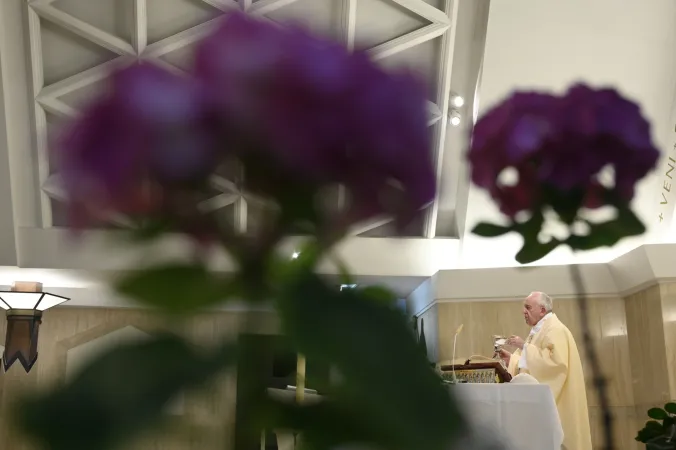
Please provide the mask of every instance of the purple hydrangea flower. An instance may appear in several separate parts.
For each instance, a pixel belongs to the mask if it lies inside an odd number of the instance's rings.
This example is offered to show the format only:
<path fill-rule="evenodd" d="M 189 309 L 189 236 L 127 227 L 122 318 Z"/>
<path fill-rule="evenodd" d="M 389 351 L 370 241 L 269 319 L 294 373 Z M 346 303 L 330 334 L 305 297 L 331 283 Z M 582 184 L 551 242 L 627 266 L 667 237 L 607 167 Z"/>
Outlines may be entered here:
<path fill-rule="evenodd" d="M 347 223 L 387 212 L 404 221 L 434 198 L 435 182 L 425 110 L 425 90 L 410 74 L 387 74 L 361 52 L 351 53 L 335 42 L 314 37 L 297 28 L 286 29 L 236 13 L 229 15 L 219 29 L 197 46 L 193 75 L 184 80 L 151 65 L 135 66 L 112 75 L 111 91 L 88 108 L 63 139 L 58 154 L 73 208 L 123 211 L 139 211 L 138 200 L 147 198 L 148 185 L 159 186 L 159 195 L 152 196 L 153 202 L 143 201 L 143 208 L 164 208 L 174 203 L 170 197 L 187 193 L 175 190 L 176 185 L 187 185 L 205 179 L 225 158 L 238 157 L 245 169 L 245 187 L 275 197 L 293 185 L 294 192 L 312 195 L 327 185 L 345 184 L 351 200 Z"/>
<path fill-rule="evenodd" d="M 611 165 L 615 174 L 615 186 L 608 189 L 620 200 L 628 202 L 633 198 L 635 184 L 656 165 L 660 153 L 651 140 L 649 124 L 641 114 L 638 106 L 622 97 L 613 89 L 596 90 L 583 85 L 575 85 L 563 97 L 540 93 L 516 93 L 483 116 L 475 126 L 472 144 L 468 157 L 471 165 L 472 181 L 478 186 L 488 190 L 505 214 L 512 216 L 521 211 L 537 209 L 541 206 L 543 189 L 548 188 L 564 193 L 575 191 L 584 192 L 584 206 L 591 208 L 603 206 L 606 202 L 598 176 L 602 169 Z M 508 167 L 518 171 L 518 179 L 515 184 L 506 185 L 500 182 L 500 176 Z"/>
<path fill-rule="evenodd" d="M 66 131 L 55 148 L 60 171 L 64 178 L 71 210 L 78 222 L 85 221 L 89 211 L 101 215 L 112 211 L 135 214 L 157 207 L 157 189 L 151 187 L 162 181 L 168 183 L 188 181 L 201 176 L 213 168 L 214 143 L 209 134 L 202 132 L 208 122 L 200 102 L 197 86 L 190 81 L 176 77 L 152 65 L 145 64 L 130 67 L 113 74 L 110 81 L 110 90 L 100 99 L 89 106 L 84 112 Z"/>
<path fill-rule="evenodd" d="M 388 74 L 378 67 L 362 52 L 351 54 L 341 45 L 315 37 L 295 28 L 286 29 L 251 19 L 242 14 L 232 14 L 215 33 L 200 45 L 196 55 L 195 72 L 229 123 L 236 124 L 233 133 L 259 152 L 258 156 L 275 163 L 275 170 L 281 168 L 296 180 L 319 184 L 344 183 L 351 195 L 356 220 L 384 212 L 394 213 L 403 219 L 410 210 L 417 210 L 433 199 L 436 185 L 431 156 L 425 108 L 425 92 L 415 78 L 404 74 Z M 390 211 L 378 197 L 394 179 L 401 188 L 401 201 L 395 202 L 403 211 Z M 265 189 L 275 190 L 274 183 Z"/>

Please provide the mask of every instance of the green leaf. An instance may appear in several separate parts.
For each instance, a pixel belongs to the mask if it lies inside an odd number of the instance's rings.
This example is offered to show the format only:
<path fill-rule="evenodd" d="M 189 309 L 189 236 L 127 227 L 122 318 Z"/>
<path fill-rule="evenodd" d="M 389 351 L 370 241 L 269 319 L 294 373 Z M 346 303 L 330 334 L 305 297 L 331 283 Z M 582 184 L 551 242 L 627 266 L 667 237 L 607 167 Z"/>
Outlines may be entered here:
<path fill-rule="evenodd" d="M 116 289 L 120 293 L 147 305 L 161 308 L 170 313 L 182 313 L 198 310 L 227 300 L 238 294 L 238 284 L 235 280 L 219 276 L 208 271 L 203 265 L 195 264 L 173 263 L 136 272 L 126 275 L 116 283 Z"/>
<path fill-rule="evenodd" d="M 450 438 L 466 426 L 461 417 L 459 408 L 430 367 L 410 331 L 405 317 L 392 307 L 365 297 L 357 290 L 337 291 L 334 287 L 323 282 L 317 275 L 307 273 L 288 284 L 277 304 L 284 332 L 307 359 L 330 363 L 341 375 L 342 382 L 332 390 L 331 399 L 335 406 L 370 433 L 366 438 L 377 447 L 395 450 L 444 450 L 448 448 Z M 397 366 L 397 376 L 392 376 L 386 371 L 395 361 L 407 361 Z M 351 442 L 348 435 L 343 442 Z"/>
<path fill-rule="evenodd" d="M 676 403 L 672 402 L 668 402 L 670 403 L 665 404 L 664 408 L 666 412 L 667 412 L 670 414 L 676 414 Z"/>
<path fill-rule="evenodd" d="M 676 444 L 674 441 L 670 440 L 668 436 L 659 436 L 646 441 L 646 450 L 673 450 L 676 448 Z"/>
<path fill-rule="evenodd" d="M 474 227 L 472 231 L 473 234 L 484 237 L 496 237 L 501 236 L 513 230 L 512 227 L 508 227 L 485 222 L 481 222 Z"/>
<path fill-rule="evenodd" d="M 331 261 L 335 264 L 338 270 L 339 274 L 339 280 L 341 284 L 348 284 L 346 285 L 354 284 L 354 280 L 346 264 L 338 255 L 334 253 L 330 253 L 328 256 Z"/>
<path fill-rule="evenodd" d="M 652 421 L 647 421 L 644 428 L 646 430 L 654 431 L 662 433 L 663 431 L 663 425 L 655 420 L 650 420 Z M 658 409 L 660 408 L 656 408 L 654 409 Z"/>
<path fill-rule="evenodd" d="M 163 408 L 182 390 L 202 384 L 234 361 L 235 355 L 234 347 L 227 346 L 210 355 L 202 355 L 180 338 L 168 335 L 155 337 L 149 341 L 120 346 L 100 357 L 78 375 L 72 382 L 45 395 L 26 400 L 21 406 L 18 423 L 26 432 L 52 450 L 106 450 L 114 448 L 155 424 L 161 422 Z"/>
<path fill-rule="evenodd" d="M 562 243 L 556 239 L 552 239 L 548 242 L 543 244 L 536 240 L 538 239 L 526 239 L 524 236 L 524 243 L 521 249 L 516 256 L 517 261 L 522 264 L 526 264 L 534 262 L 544 257 L 559 246 Z"/>
<path fill-rule="evenodd" d="M 538 237 L 542 229 L 544 222 L 544 217 L 542 211 L 534 211 L 530 219 L 524 222 L 515 224 L 513 228 L 522 236 L 524 244 L 516 256 L 516 260 L 522 264 L 526 264 L 534 262 L 542 258 L 560 245 L 560 241 L 553 239 L 544 244 L 539 242 Z"/>
<path fill-rule="evenodd" d="M 550 187 L 544 189 L 544 195 L 545 203 L 551 205 L 552 209 L 558 214 L 560 220 L 565 224 L 569 225 L 573 223 L 577 217 L 579 211 L 583 204 L 586 194 L 586 189 L 568 189 L 563 191 Z"/>
<path fill-rule="evenodd" d="M 392 306 L 396 303 L 398 299 L 397 295 L 393 293 L 390 289 L 384 287 L 378 286 L 370 286 L 359 290 L 359 294 L 365 298 L 380 302 L 386 305 Z"/>
<path fill-rule="evenodd" d="M 127 236 L 130 236 L 132 240 L 143 242 L 151 241 L 158 238 L 163 235 L 172 231 L 172 224 L 168 220 L 158 219 L 140 219 L 135 222 L 132 228 L 128 230 Z"/>
<path fill-rule="evenodd" d="M 664 409 L 660 408 L 652 408 L 648 410 L 648 416 L 652 419 L 659 420 L 663 420 L 667 418 L 668 416 L 667 412 Z M 657 424 L 660 426 L 660 430 L 662 428 L 662 424 Z M 649 422 L 645 425 L 648 426 L 648 423 L 652 423 L 650 422 Z"/>
<path fill-rule="evenodd" d="M 639 431 L 635 439 L 640 442 L 646 443 L 659 437 L 664 435 L 664 430 L 662 424 L 656 421 L 647 421 L 644 428 Z"/>
<path fill-rule="evenodd" d="M 537 210 L 539 211 L 534 211 L 532 215 L 527 221 L 520 223 L 514 225 L 513 228 L 521 234 L 524 238 L 524 240 L 536 240 L 538 236 L 542 229 L 544 222 L 544 216 L 541 210 Z"/>
<path fill-rule="evenodd" d="M 572 235 L 565 241 L 572 249 L 579 250 L 588 250 L 601 247 L 607 247 L 615 245 L 622 239 L 626 237 L 639 235 L 645 232 L 645 227 L 638 217 L 627 206 L 620 209 L 618 207 L 618 216 L 616 219 L 597 224 L 589 224 L 590 229 L 588 234 L 583 236 L 576 235 Z"/>

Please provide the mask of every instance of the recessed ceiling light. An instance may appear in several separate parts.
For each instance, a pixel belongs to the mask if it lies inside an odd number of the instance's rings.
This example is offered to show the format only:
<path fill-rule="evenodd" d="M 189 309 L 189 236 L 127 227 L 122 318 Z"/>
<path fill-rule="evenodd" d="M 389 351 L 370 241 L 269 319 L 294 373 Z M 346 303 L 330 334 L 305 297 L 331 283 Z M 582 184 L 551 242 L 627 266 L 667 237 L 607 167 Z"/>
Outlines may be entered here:
<path fill-rule="evenodd" d="M 300 256 L 300 252 L 293 252 L 291 256 L 292 259 L 296 259 Z"/>
<path fill-rule="evenodd" d="M 459 126 L 461 122 L 461 116 L 459 112 L 455 110 L 452 110 L 450 114 L 449 121 L 450 124 L 455 127 Z"/>
<path fill-rule="evenodd" d="M 451 98 L 451 105 L 458 108 L 464 106 L 465 102 L 464 98 L 460 95 L 454 94 Z"/>

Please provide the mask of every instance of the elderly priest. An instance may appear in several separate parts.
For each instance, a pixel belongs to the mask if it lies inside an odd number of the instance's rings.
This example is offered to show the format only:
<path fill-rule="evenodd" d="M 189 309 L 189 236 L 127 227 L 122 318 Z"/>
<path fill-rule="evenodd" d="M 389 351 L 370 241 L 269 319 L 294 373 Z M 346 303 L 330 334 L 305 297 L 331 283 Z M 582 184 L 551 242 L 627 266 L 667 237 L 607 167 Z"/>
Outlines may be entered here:
<path fill-rule="evenodd" d="M 525 341 L 516 335 L 507 339 L 507 344 L 519 348 L 512 354 L 503 349 L 499 353 L 507 364 L 510 374 L 528 373 L 541 383 L 549 385 L 553 393 L 561 421 L 564 434 L 564 450 L 591 450 L 592 446 L 585 383 L 580 357 L 576 344 L 570 331 L 553 312 L 553 300 L 543 292 L 533 292 L 525 299 L 523 312 L 526 323 L 532 327 L 529 335 Z"/>

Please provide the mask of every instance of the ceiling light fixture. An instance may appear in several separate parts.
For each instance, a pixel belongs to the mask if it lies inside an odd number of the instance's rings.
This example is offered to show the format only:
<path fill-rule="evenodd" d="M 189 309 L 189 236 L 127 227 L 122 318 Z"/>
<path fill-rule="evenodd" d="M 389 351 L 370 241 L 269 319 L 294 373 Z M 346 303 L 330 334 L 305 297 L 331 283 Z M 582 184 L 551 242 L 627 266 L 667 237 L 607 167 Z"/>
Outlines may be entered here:
<path fill-rule="evenodd" d="M 453 94 L 451 97 L 450 102 L 452 106 L 459 108 L 463 106 L 464 106 L 465 102 L 464 98 L 461 96 L 457 94 Z"/>
<path fill-rule="evenodd" d="M 293 252 L 291 258 L 294 259 L 298 259 L 300 255 L 300 252 Z"/>
<path fill-rule="evenodd" d="M 452 126 L 456 127 L 460 125 L 461 123 L 461 116 L 459 112 L 455 110 L 451 110 L 449 118 L 449 122 Z"/>
<path fill-rule="evenodd" d="M 6 309 L 7 323 L 5 348 L 2 358 L 5 373 L 18 360 L 28 374 L 37 359 L 38 333 L 43 311 L 63 303 L 71 299 L 42 291 L 42 284 L 34 282 L 15 282 L 10 291 L 0 291 L 0 308 Z"/>

